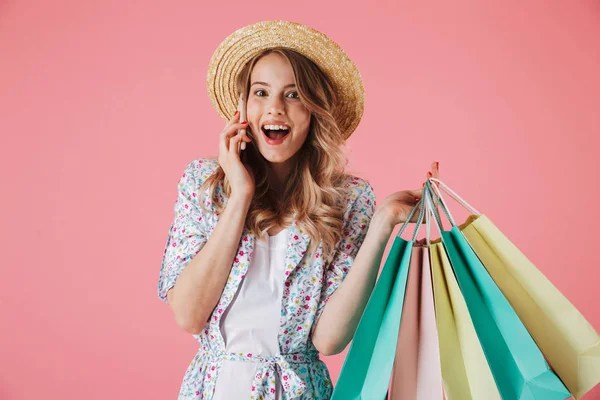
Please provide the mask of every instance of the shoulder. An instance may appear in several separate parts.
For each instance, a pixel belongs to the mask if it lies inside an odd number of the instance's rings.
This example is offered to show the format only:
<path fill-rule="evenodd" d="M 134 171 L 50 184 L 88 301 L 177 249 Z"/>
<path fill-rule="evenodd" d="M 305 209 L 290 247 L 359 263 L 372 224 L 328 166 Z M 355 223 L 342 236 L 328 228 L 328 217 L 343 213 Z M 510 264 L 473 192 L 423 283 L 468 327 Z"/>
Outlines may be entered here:
<path fill-rule="evenodd" d="M 346 191 L 346 199 L 348 208 L 354 208 L 357 204 L 364 207 L 374 208 L 376 204 L 376 197 L 374 189 L 371 183 L 367 180 L 358 176 L 350 174 L 346 174 L 342 184 Z"/>
<path fill-rule="evenodd" d="M 188 163 L 185 168 L 182 178 L 187 178 L 186 180 L 189 182 L 193 182 L 196 187 L 198 188 L 216 171 L 219 166 L 218 159 L 216 158 L 197 158 Z"/>
<path fill-rule="evenodd" d="M 210 195 L 210 188 L 206 187 L 202 187 L 209 177 L 213 175 L 219 167 L 218 158 L 197 158 L 188 163 L 180 179 L 179 190 L 186 193 L 190 197 L 194 198 L 196 203 L 202 202 L 206 209 L 202 211 L 215 212 L 215 205 L 213 199 Z M 223 182 L 218 182 L 214 195 L 221 203 L 226 201 L 222 188 Z"/>

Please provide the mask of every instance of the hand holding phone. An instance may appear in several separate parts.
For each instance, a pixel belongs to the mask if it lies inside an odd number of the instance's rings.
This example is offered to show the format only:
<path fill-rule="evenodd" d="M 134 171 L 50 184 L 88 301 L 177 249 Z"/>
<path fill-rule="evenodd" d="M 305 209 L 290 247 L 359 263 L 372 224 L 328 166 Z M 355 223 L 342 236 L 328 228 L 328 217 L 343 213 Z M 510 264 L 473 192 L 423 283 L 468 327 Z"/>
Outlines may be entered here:
<path fill-rule="evenodd" d="M 232 189 L 232 193 L 240 194 L 245 197 L 251 198 L 254 194 L 255 186 L 254 176 L 250 166 L 245 164 L 244 159 L 250 152 L 240 153 L 240 142 L 244 141 L 249 142 L 253 139 L 245 135 L 240 135 L 240 131 L 247 128 L 246 123 L 240 123 L 240 116 L 237 110 L 226 124 L 220 134 L 219 145 L 219 155 L 218 162 L 228 178 Z"/>

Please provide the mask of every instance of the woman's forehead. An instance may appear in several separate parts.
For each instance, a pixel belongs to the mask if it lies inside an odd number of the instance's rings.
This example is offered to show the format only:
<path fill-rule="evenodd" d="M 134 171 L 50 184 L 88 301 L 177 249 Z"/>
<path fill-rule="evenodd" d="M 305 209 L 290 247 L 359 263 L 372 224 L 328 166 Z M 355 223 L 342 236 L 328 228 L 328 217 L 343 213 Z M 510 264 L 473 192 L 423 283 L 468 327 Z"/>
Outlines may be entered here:
<path fill-rule="evenodd" d="M 264 85 L 269 86 L 286 86 L 290 84 L 294 84 L 294 75 L 293 70 L 288 60 L 280 54 L 274 53 L 270 53 L 257 61 L 253 68 L 251 75 L 251 83 L 260 82 Z"/>

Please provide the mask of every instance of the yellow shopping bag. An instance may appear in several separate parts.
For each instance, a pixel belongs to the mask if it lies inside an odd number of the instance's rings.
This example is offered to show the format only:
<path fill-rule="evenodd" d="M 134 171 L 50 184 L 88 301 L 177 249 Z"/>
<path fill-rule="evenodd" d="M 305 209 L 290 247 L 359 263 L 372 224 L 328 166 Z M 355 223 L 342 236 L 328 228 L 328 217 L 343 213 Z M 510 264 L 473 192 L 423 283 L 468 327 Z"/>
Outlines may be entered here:
<path fill-rule="evenodd" d="M 511 304 L 547 359 L 550 365 L 576 399 L 580 398 L 600 382 L 600 336 L 585 318 L 572 304 L 534 265 L 513 243 L 509 241 L 485 215 L 472 215 L 459 228 L 500 289 Z"/>
<path fill-rule="evenodd" d="M 573 305 L 497 227 L 486 216 L 479 213 L 465 201 L 442 182 L 432 177 L 431 181 L 437 183 L 436 189 L 442 189 L 472 213 L 464 223 L 458 227 L 488 272 L 516 312 L 542 352 L 550 365 L 576 399 L 580 398 L 600 382 L 600 337 L 597 332 L 585 318 Z"/>
<path fill-rule="evenodd" d="M 443 245 L 439 243 L 432 243 L 429 250 L 433 281 L 436 318 L 439 341 L 443 384 L 446 398 L 450 400 L 502 400 L 477 336 L 464 299 L 462 295 Z"/>

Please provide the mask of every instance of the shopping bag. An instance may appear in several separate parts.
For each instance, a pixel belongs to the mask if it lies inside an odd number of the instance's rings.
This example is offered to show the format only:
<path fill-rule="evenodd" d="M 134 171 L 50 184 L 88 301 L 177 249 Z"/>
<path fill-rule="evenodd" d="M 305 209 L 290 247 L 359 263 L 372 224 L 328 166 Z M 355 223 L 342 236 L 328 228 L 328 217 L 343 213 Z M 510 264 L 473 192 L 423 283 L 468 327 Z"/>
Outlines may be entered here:
<path fill-rule="evenodd" d="M 332 394 L 331 400 L 353 400 L 357 399 L 372 400 L 382 400 L 387 396 L 395 357 L 409 272 L 413 245 L 417 232 L 417 228 L 411 241 L 404 240 L 401 235 L 408 224 L 408 220 L 401 228 L 394 241 L 385 262 L 384 266 L 362 315 Z M 424 216 L 424 207 L 419 214 L 419 225 Z M 411 212 L 409 220 L 415 212 L 416 206 Z"/>
<path fill-rule="evenodd" d="M 431 274 L 428 250 L 426 246 L 415 244 L 413 247 L 406 291 L 392 376 L 389 396 L 389 400 L 442 400 L 443 396 L 440 357 L 436 324 Z"/>
<path fill-rule="evenodd" d="M 540 350 L 512 307 L 475 254 L 447 211 L 444 203 L 440 201 L 440 205 L 453 224 L 451 231 L 444 231 L 438 221 L 437 209 L 433 209 L 441 236 L 441 240 L 457 280 L 461 293 L 464 298 L 476 332 L 502 399 L 506 400 L 519 399 L 541 399 L 548 400 L 569 398 L 570 394 L 564 385 L 547 364 Z M 428 180 L 425 185 L 424 196 L 429 205 L 433 205 L 433 198 L 439 201 Z"/>
<path fill-rule="evenodd" d="M 356 329 L 353 340 L 347 354 L 332 394 L 331 400 L 347 400 L 370 399 L 383 400 L 388 390 L 394 361 L 405 290 L 407 281 L 413 243 L 396 236 L 382 270 Z"/>
<path fill-rule="evenodd" d="M 464 223 L 458 227 L 499 288 L 515 310 L 553 369 L 576 399 L 580 398 L 600 382 L 600 336 L 587 320 L 573 305 L 535 266 L 485 215 L 481 215 L 457 194 L 440 181 L 438 187 L 442 189 L 472 213 Z"/>
<path fill-rule="evenodd" d="M 464 299 L 460 290 L 442 243 L 429 243 L 429 249 L 433 286 L 436 321 L 439 340 L 439 345 L 444 393 L 447 400 L 502 400 L 476 333 Z M 427 217 L 428 225 L 433 216 L 428 208 Z M 429 242 L 429 226 L 427 236 Z"/>

